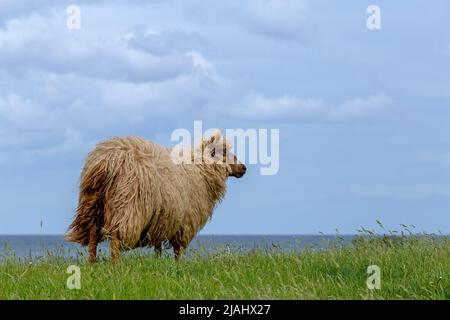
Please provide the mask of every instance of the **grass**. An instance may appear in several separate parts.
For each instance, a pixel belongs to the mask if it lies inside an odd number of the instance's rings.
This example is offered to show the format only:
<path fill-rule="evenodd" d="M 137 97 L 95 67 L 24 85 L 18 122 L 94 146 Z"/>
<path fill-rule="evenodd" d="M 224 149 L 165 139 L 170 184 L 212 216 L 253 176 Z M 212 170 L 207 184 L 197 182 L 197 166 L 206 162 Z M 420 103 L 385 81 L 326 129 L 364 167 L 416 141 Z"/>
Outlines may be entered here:
<path fill-rule="evenodd" d="M 277 248 L 268 250 L 258 249 L 251 252 L 245 251 L 192 252 L 179 262 L 175 262 L 169 255 L 159 258 L 151 254 L 126 254 L 115 267 L 105 258 L 93 265 L 86 264 L 85 257 L 80 257 L 78 265 L 81 272 L 81 290 L 67 290 L 66 283 L 69 276 L 66 272 L 69 265 L 77 263 L 76 259 L 68 259 L 49 254 L 45 259 L 31 263 L 10 255 L 0 262 L 0 299 L 450 299 L 450 239 L 446 237 L 436 237 L 431 235 L 393 234 L 378 236 L 364 229 L 351 246 L 344 246 L 337 241 L 323 250 L 307 249 L 301 252 L 287 251 Z M 368 265 L 378 265 L 381 270 L 381 290 L 369 290 L 366 285 Z"/>

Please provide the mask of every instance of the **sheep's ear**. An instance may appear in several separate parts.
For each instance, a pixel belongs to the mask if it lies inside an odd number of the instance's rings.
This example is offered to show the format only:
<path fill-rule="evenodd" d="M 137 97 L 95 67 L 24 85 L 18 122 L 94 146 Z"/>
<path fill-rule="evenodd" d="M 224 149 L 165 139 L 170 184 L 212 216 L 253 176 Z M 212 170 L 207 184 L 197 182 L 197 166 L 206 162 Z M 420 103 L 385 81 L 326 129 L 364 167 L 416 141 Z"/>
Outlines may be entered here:
<path fill-rule="evenodd" d="M 213 144 L 218 142 L 223 138 L 222 136 L 222 132 L 220 130 L 216 130 L 204 143 L 205 146 Z"/>
<path fill-rule="evenodd" d="M 221 129 L 219 129 L 215 131 L 213 135 L 215 137 L 215 141 L 217 142 L 223 139 L 223 130 Z"/>
<path fill-rule="evenodd" d="M 206 146 L 213 144 L 216 140 L 216 137 L 214 135 L 210 137 L 206 140 L 205 139 L 203 143 L 205 147 Z"/>

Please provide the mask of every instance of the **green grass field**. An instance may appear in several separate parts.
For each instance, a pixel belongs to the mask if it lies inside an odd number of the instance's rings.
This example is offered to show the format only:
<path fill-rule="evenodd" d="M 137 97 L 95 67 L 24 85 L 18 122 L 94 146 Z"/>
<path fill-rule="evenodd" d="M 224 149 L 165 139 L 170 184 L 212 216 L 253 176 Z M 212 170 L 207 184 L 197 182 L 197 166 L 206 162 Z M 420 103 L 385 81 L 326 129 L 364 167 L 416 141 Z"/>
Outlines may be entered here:
<path fill-rule="evenodd" d="M 115 267 L 105 258 L 95 265 L 86 264 L 85 257 L 80 258 L 81 290 L 70 290 L 65 286 L 70 275 L 66 273 L 68 266 L 77 262 L 48 255 L 43 261 L 31 263 L 9 256 L 0 263 L 0 299 L 450 299 L 450 241 L 448 237 L 419 236 L 397 237 L 376 237 L 366 234 L 355 241 L 353 246 L 342 247 L 338 242 L 323 250 L 306 250 L 301 253 L 284 252 L 275 248 L 269 251 L 237 252 L 230 253 L 225 250 L 213 253 L 193 252 L 177 263 L 168 255 L 158 259 L 155 255 L 126 254 Z M 366 283 L 368 277 L 367 270 L 369 265 L 378 265 L 381 271 L 381 289 L 369 290 Z"/>

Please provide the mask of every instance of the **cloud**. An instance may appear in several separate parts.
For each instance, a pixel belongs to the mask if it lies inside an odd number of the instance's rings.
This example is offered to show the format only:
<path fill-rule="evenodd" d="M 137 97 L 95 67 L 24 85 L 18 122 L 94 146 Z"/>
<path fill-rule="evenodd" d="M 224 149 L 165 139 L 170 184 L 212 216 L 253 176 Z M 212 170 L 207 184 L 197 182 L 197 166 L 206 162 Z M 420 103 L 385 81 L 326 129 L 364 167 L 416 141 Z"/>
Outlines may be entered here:
<path fill-rule="evenodd" d="M 9 18 L 34 11 L 38 9 L 40 5 L 36 1 L 26 0 L 21 1 L 11 0 L 2 0 L 0 3 L 0 24 L 8 20 Z M 42 5 L 45 6 L 46 5 L 45 1 L 42 1 Z"/>
<path fill-rule="evenodd" d="M 174 28 L 165 30 L 159 30 L 151 28 L 147 28 L 143 30 L 138 28 L 127 34 L 125 36 L 127 43 L 132 47 L 158 56 L 161 55 L 165 55 L 172 52 L 185 52 L 196 48 L 201 49 L 207 45 L 207 41 L 197 32 L 183 30 L 178 28 Z"/>
<path fill-rule="evenodd" d="M 66 15 L 63 7 L 52 7 L 44 14 L 31 11 L 9 19 L 0 30 L 0 146 L 3 159 L 10 159 L 12 164 L 16 156 L 36 158 L 84 150 L 95 141 L 112 135 L 131 134 L 153 135 L 169 128 L 176 128 L 191 119 L 259 120 L 278 121 L 302 120 L 317 121 L 342 121 L 375 118 L 388 111 L 393 101 L 383 94 L 362 99 L 357 98 L 346 101 L 334 107 L 322 99 L 285 95 L 269 97 L 263 93 L 247 94 L 251 88 L 237 88 L 239 83 L 220 74 L 215 65 L 202 51 L 216 50 L 203 39 L 201 30 L 191 31 L 174 27 L 166 28 L 153 24 L 126 23 L 121 27 L 111 26 L 106 33 L 94 27 L 73 32 L 64 27 Z M 243 2 L 233 1 L 227 2 L 228 6 L 242 6 L 245 19 L 238 23 L 253 25 L 255 32 L 269 32 L 261 26 L 295 37 L 300 23 L 297 19 L 304 10 L 302 1 L 269 1 L 257 0 Z M 89 14 L 92 20 L 104 16 L 101 10 L 92 10 Z M 282 16 L 286 10 L 285 21 L 271 16 L 270 11 Z"/>
<path fill-rule="evenodd" d="M 7 127 L 13 127 L 19 129 L 33 130 L 38 122 L 41 124 L 46 118 L 48 110 L 42 106 L 38 105 L 31 100 L 12 94 L 5 97 L 0 97 L 0 122 Z"/>
<path fill-rule="evenodd" d="M 181 119 L 185 119 L 211 99 L 221 80 L 213 64 L 197 50 L 195 45 L 189 46 L 191 37 L 182 32 L 160 29 L 154 30 L 159 42 L 165 44 L 159 51 L 145 45 L 148 41 L 148 29 L 135 27 L 122 33 L 70 32 L 64 27 L 59 12 L 55 11 L 47 15 L 32 14 L 18 18 L 10 19 L 0 31 L 0 145 L 3 164 L 8 158 L 14 163 L 18 157 L 22 159 L 45 157 L 83 150 L 94 141 L 112 135 L 144 132 L 149 135 L 159 132 L 169 123 L 174 127 Z M 183 44 L 175 45 L 175 39 L 185 39 Z"/>
<path fill-rule="evenodd" d="M 366 120 L 376 118 L 388 114 L 394 103 L 387 95 L 383 94 L 374 95 L 367 98 L 356 98 L 342 102 L 335 107 L 328 105 L 321 99 L 302 98 L 286 95 L 280 97 L 270 98 L 257 94 L 244 97 L 238 104 L 231 108 L 231 114 L 237 117 L 241 117 L 249 119 L 282 120 L 296 120 L 339 121 Z"/>
<path fill-rule="evenodd" d="M 236 12 L 241 12 L 240 18 L 240 22 L 249 29 L 257 33 L 271 37 L 295 40 L 301 39 L 306 6 L 304 0 L 251 0 L 243 2 L 244 1 L 233 2 L 240 7 L 236 8 Z"/>
<path fill-rule="evenodd" d="M 23 77 L 16 78 L 8 76 L 12 83 L 24 82 L 27 86 L 15 90 L 19 93 L 0 95 L 0 124 L 1 132 L 0 147 L 3 152 L 16 149 L 27 149 L 52 148 L 61 141 L 55 138 L 63 135 L 70 130 L 83 133 L 87 140 L 111 135 L 142 131 L 151 134 L 158 132 L 168 123 L 175 127 L 181 119 L 186 118 L 198 107 L 210 100 L 211 90 L 204 85 L 215 86 L 213 81 L 200 71 L 165 81 L 140 83 L 93 78 L 75 74 L 35 73 L 28 73 Z M 46 152 L 36 153 L 42 155 Z"/>
<path fill-rule="evenodd" d="M 380 116 L 385 115 L 389 112 L 394 103 L 393 100 L 384 94 L 380 94 L 373 96 L 371 96 L 365 99 L 359 98 L 352 99 L 344 102 L 339 105 L 334 109 L 330 111 L 330 117 L 333 119 L 340 120 L 363 119 L 368 119 Z"/>
<path fill-rule="evenodd" d="M 113 5 L 118 4 L 131 5 L 135 4 L 144 5 L 150 5 L 164 1 L 165 0 L 149 0 L 145 1 L 139 0 L 78 0 L 74 2 L 69 1 L 51 0 L 23 0 L 19 1 L 15 0 L 0 0 L 0 26 L 12 18 L 17 18 L 26 16 L 30 14 L 41 14 L 46 13 L 50 10 L 55 8 L 63 10 L 65 13 L 65 8 L 70 5 L 78 5 L 84 7 L 96 5 L 106 5 L 104 4 Z"/>
<path fill-rule="evenodd" d="M 182 52 L 168 51 L 156 55 L 138 48 L 135 44 L 145 40 L 132 33 L 123 36 L 96 38 L 84 33 L 71 32 L 61 26 L 59 15 L 55 12 L 50 18 L 38 15 L 34 15 L 24 18 L 11 20 L 6 24 L 5 28 L 0 30 L 0 49 L 1 55 L 0 66 L 7 70 L 12 68 L 15 72 L 33 69 L 61 73 L 79 73 L 85 76 L 134 81 L 152 81 L 176 77 L 182 74 L 188 74 L 195 68 L 192 57 Z"/>
<path fill-rule="evenodd" d="M 325 107 L 323 101 L 315 99 L 304 99 L 285 95 L 285 96 L 274 98 L 268 98 L 258 94 L 254 94 L 244 97 L 243 99 L 239 104 L 232 108 L 231 113 L 236 116 L 251 119 L 279 119 L 299 118 L 308 119 L 320 117 L 325 113 Z"/>
<path fill-rule="evenodd" d="M 278 39 L 296 41 L 303 40 L 304 36 L 304 24 L 306 16 L 306 5 L 304 0 L 230 0 L 217 2 L 212 6 L 205 6 L 204 1 L 200 0 L 186 2 L 184 9 L 190 17 L 195 17 L 195 23 L 201 21 L 203 26 L 207 24 L 216 28 L 221 24 L 226 28 L 232 28 L 237 26 L 245 29 L 255 34 L 262 35 L 272 39 L 280 40 Z"/>

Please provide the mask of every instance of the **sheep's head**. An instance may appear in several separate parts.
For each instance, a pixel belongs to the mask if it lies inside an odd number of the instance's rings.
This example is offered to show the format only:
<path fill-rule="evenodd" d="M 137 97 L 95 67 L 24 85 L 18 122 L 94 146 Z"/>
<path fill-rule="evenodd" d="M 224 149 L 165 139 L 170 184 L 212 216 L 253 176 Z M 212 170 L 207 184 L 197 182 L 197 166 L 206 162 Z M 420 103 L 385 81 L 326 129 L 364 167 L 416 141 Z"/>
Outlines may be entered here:
<path fill-rule="evenodd" d="M 213 164 L 217 165 L 224 166 L 228 175 L 233 177 L 240 178 L 245 175 L 246 171 L 246 166 L 237 159 L 236 155 L 232 153 L 231 148 L 231 143 L 223 137 L 222 132 L 218 130 L 212 136 L 207 139 L 202 141 L 201 149 L 202 151 L 203 162 L 209 164 Z"/>

